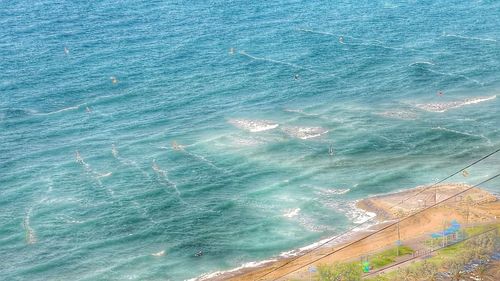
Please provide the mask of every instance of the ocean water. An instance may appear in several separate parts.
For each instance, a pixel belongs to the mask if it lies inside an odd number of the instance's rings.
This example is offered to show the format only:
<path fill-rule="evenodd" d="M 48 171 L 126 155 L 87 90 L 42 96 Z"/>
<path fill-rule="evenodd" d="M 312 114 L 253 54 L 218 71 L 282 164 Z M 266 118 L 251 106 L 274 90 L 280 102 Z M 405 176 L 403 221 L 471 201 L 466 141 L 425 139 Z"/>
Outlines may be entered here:
<path fill-rule="evenodd" d="M 0 2 L 0 280 L 184 280 L 272 258 L 342 232 L 370 217 L 354 207 L 356 199 L 431 183 L 500 147 L 500 1 L 288 1 L 62 1 L 5 1 Z M 499 171 L 500 155 L 495 155 L 471 168 L 469 177 L 457 176 L 448 181 L 474 184 Z M 498 180 L 483 187 L 500 193 Z M 202 249 L 204 256 L 194 256 Z"/>

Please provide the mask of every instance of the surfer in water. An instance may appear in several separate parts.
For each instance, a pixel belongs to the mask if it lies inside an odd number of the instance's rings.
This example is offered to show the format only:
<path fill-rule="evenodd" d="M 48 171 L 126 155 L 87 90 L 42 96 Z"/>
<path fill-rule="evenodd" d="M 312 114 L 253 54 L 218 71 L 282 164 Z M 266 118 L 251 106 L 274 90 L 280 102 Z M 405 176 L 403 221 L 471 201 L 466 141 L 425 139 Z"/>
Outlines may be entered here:
<path fill-rule="evenodd" d="M 111 76 L 110 78 L 112 82 L 112 84 L 116 84 L 118 81 L 116 77 L 115 76 Z"/>
<path fill-rule="evenodd" d="M 298 80 L 299 78 L 299 74 L 295 74 L 294 77 L 295 80 Z"/>
<path fill-rule="evenodd" d="M 200 257 L 204 255 L 202 254 L 204 254 L 202 250 L 199 250 L 195 255 L 195 257 Z"/>

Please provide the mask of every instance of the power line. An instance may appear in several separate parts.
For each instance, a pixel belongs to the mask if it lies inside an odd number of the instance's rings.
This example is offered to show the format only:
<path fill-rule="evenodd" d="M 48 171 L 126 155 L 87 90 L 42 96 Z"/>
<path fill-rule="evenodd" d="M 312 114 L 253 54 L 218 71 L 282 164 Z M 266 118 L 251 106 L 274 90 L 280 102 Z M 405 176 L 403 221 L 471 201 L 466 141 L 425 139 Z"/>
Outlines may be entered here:
<path fill-rule="evenodd" d="M 474 165 L 480 162 L 496 153 L 500 151 L 500 148 L 484 156 L 452 174 L 428 187 L 424 188 L 420 191 L 404 199 L 395 205 L 389 208 L 391 209 L 399 205 L 412 198 L 417 196 L 427 190 L 441 183 L 465 170 Z"/>
<path fill-rule="evenodd" d="M 305 264 L 299 267 L 298 268 L 280 276 L 272 280 L 277 280 L 282 277 L 294 272 L 298 270 L 314 263 L 339 251 L 344 249 L 356 243 L 374 235 L 395 225 L 409 218 L 419 214 L 444 202 L 459 195 L 464 193 L 473 188 L 483 184 L 496 178 L 500 176 L 500 172 L 494 176 L 487 179 L 478 184 L 469 187 L 464 190 L 453 195 L 439 202 L 437 202 L 432 205 L 428 207 L 418 211 L 415 213 L 401 219 L 382 228 L 363 237 L 345 245 L 323 256 Z M 268 274 L 276 270 L 275 268 L 274 270 L 269 272 Z"/>
<path fill-rule="evenodd" d="M 300 255 L 269 271 L 260 276 L 257 280 L 259 280 L 264 277 L 279 269 L 300 258 L 318 249 L 340 237 L 352 231 L 357 228 L 362 226 L 374 220 L 376 218 L 374 217 L 367 220 L 362 223 L 352 227 L 341 233 L 333 237 Z M 456 172 L 435 183 L 430 186 L 425 188 L 418 193 L 413 195 L 390 207 L 391 209 L 401 204 L 405 201 L 419 194 L 452 177 L 464 170 L 482 161 L 500 151 L 500 148 L 482 157 Z"/>

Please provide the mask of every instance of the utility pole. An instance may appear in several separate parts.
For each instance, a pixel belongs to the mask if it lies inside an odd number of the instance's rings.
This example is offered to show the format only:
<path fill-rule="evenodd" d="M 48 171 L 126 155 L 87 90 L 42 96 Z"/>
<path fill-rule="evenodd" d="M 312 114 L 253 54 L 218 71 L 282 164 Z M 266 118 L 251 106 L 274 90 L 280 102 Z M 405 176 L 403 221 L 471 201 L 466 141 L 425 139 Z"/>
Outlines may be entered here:
<path fill-rule="evenodd" d="M 399 256 L 399 249 L 401 241 L 400 232 L 400 219 L 398 220 L 397 229 L 398 236 L 397 247 L 397 256 Z"/>
<path fill-rule="evenodd" d="M 443 238 L 443 249 L 445 245 L 445 239 L 446 239 L 444 235 L 444 233 L 446 226 L 446 221 L 443 220 L 443 234 L 442 232 L 443 236 L 442 234 Z"/>

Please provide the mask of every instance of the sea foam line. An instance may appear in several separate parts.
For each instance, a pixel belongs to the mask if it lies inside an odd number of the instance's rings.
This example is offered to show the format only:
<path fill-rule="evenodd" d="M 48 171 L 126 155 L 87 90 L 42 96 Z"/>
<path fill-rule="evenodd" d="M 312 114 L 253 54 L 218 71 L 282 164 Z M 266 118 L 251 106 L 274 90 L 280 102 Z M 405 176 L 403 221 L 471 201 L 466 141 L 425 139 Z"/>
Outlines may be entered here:
<path fill-rule="evenodd" d="M 33 115 L 51 115 L 59 113 L 66 111 L 74 110 L 78 109 L 82 106 L 86 105 L 88 103 L 84 103 L 69 107 L 54 111 L 45 113 L 36 113 Z"/>
<path fill-rule="evenodd" d="M 488 101 L 496 99 L 496 95 L 492 95 L 494 96 L 487 97 L 471 98 L 459 101 L 456 101 L 441 103 L 415 104 L 416 107 L 427 111 L 434 112 L 439 112 L 441 113 L 446 111 L 450 109 L 457 108 L 468 105 L 476 104 L 481 102 Z"/>
<path fill-rule="evenodd" d="M 288 66 L 296 69 L 305 70 L 318 74 L 333 76 L 335 76 L 334 74 L 330 74 L 323 72 L 318 71 L 308 67 L 306 67 L 291 63 L 272 59 L 261 57 L 257 57 L 249 54 L 244 51 L 239 51 L 239 55 L 240 54 L 247 57 L 257 61 L 264 61 Z"/>
<path fill-rule="evenodd" d="M 153 159 L 152 168 L 157 174 L 161 181 L 160 182 L 166 186 L 172 188 L 175 192 L 176 193 L 178 198 L 182 203 L 187 203 L 180 197 L 181 193 L 177 187 L 177 184 L 169 179 L 167 170 L 163 170 L 156 162 L 157 161 Z"/>
<path fill-rule="evenodd" d="M 185 151 L 183 152 L 201 161 L 206 163 L 208 165 L 216 169 L 221 171 L 225 171 L 225 170 L 217 166 L 211 161 L 204 157 L 204 156 L 193 153 L 186 150 L 182 150 Z"/>
<path fill-rule="evenodd" d="M 411 66 L 424 64 L 429 65 L 436 65 L 432 62 L 426 61 L 418 61 L 408 64 L 408 66 L 412 67 Z"/>
<path fill-rule="evenodd" d="M 79 151 L 76 151 L 75 158 L 76 158 L 76 162 L 80 164 L 84 169 L 87 175 L 88 175 L 93 179 L 96 181 L 100 188 L 105 187 L 106 190 L 111 197 L 114 197 L 114 191 L 108 187 L 103 185 L 101 179 L 103 177 L 107 177 L 111 175 L 112 173 L 110 172 L 102 174 L 95 171 L 92 168 L 89 164 L 85 162 Z"/>
<path fill-rule="evenodd" d="M 452 72 L 448 73 L 438 71 L 428 68 L 423 68 L 426 70 L 432 73 L 444 76 L 456 77 L 460 77 L 464 79 L 472 82 L 481 86 L 484 86 L 484 83 L 482 83 L 475 79 L 473 79 L 465 75 L 461 74 L 451 73 Z M 424 63 L 415 63 L 409 65 L 410 67 L 420 65 Z M 433 64 L 428 64 L 431 65 Z"/>
<path fill-rule="evenodd" d="M 143 175 L 146 178 L 150 181 L 152 181 L 152 179 L 149 174 L 141 168 L 139 166 L 135 161 L 121 157 L 115 144 L 112 144 L 112 148 L 111 150 L 113 157 L 119 161 L 122 164 L 126 166 L 130 166 L 140 171 Z M 132 199 L 131 201 L 135 208 L 137 212 L 150 221 L 155 224 L 157 224 L 157 222 L 150 217 L 147 212 L 136 200 Z"/>
<path fill-rule="evenodd" d="M 459 131 L 438 126 L 439 127 L 433 127 L 432 130 L 440 130 L 449 132 L 457 134 L 462 135 L 468 136 L 476 138 L 484 139 L 486 142 L 491 143 L 491 140 L 483 135 L 477 135 L 465 132 Z"/>
<path fill-rule="evenodd" d="M 298 31 L 316 34 L 322 35 L 333 36 L 337 38 L 350 38 L 352 39 L 361 41 L 362 42 L 357 42 L 347 43 L 343 41 L 339 41 L 340 44 L 350 45 L 369 46 L 373 46 L 387 49 L 396 50 L 402 50 L 405 48 L 400 48 L 392 47 L 384 45 L 382 41 L 376 40 L 370 40 L 377 43 L 378 44 L 375 44 L 371 42 L 367 42 L 362 39 L 351 36 L 345 35 L 338 35 L 331 33 L 322 31 L 318 31 L 310 29 L 305 29 L 299 28 Z"/>
<path fill-rule="evenodd" d="M 116 144 L 112 144 L 112 153 L 113 157 L 122 163 L 123 165 L 132 167 L 136 169 L 142 173 L 144 177 L 151 181 L 152 179 L 149 173 L 143 169 L 133 160 L 128 159 L 121 156 L 120 156 L 116 146 L 114 145 Z"/>
<path fill-rule="evenodd" d="M 31 206 L 26 213 L 26 215 L 23 221 L 23 226 L 25 230 L 26 240 L 27 244 L 32 244 L 36 243 L 37 239 L 36 238 L 36 234 L 34 230 L 30 225 L 30 222 L 31 214 L 33 210 L 33 206 Z"/>
<path fill-rule="evenodd" d="M 276 260 L 278 259 L 268 259 L 270 260 L 257 261 L 253 261 L 245 263 L 238 267 L 225 271 L 218 271 L 210 273 L 202 274 L 200 277 L 192 278 L 185 281 L 200 281 L 207 280 L 220 276 L 227 274 L 233 273 L 237 273 L 237 272 L 247 268 L 254 268 L 266 265 L 267 264 L 278 261 Z"/>
<path fill-rule="evenodd" d="M 442 33 L 444 34 L 440 37 L 451 37 L 463 39 L 469 40 L 484 41 L 493 42 L 497 42 L 497 40 L 490 38 L 471 37 L 467 36 L 460 35 L 454 34 L 450 34 Z"/>

